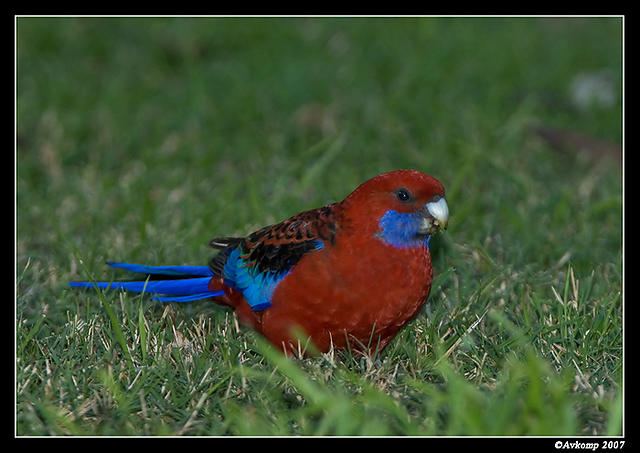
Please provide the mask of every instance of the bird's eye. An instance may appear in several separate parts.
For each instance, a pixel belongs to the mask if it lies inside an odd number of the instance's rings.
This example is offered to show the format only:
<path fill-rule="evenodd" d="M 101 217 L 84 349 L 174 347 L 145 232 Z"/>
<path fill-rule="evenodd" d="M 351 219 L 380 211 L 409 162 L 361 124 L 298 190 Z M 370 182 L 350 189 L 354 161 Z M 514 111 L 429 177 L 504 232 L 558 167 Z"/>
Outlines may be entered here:
<path fill-rule="evenodd" d="M 410 192 L 406 189 L 402 188 L 397 190 L 396 193 L 397 198 L 402 202 L 408 202 L 412 200 L 413 198 Z"/>

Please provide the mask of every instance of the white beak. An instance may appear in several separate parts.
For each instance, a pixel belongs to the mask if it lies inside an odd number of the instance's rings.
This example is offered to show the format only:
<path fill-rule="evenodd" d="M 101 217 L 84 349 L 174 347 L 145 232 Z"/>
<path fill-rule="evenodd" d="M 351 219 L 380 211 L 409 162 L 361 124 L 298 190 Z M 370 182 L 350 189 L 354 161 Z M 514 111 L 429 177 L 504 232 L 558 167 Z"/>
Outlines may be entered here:
<path fill-rule="evenodd" d="M 434 233 L 440 229 L 446 229 L 448 223 L 449 213 L 448 206 L 444 197 L 438 197 L 437 199 L 426 204 L 424 208 L 424 218 L 423 216 L 419 232 L 421 234 L 429 235 Z"/>
<path fill-rule="evenodd" d="M 430 202 L 426 204 L 426 208 L 429 213 L 434 218 L 435 222 L 440 228 L 445 229 L 448 223 L 449 213 L 448 206 L 444 197 L 440 197 L 437 201 Z"/>

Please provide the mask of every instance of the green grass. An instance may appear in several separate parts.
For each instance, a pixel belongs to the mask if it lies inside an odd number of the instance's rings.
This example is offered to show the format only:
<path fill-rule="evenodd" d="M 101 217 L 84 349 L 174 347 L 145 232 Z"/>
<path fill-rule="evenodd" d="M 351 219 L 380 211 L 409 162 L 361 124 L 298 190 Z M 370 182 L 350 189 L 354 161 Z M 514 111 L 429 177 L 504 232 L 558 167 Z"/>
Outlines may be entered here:
<path fill-rule="evenodd" d="M 17 18 L 16 431 L 17 435 L 618 435 L 622 432 L 622 187 L 620 161 L 607 154 L 597 159 L 577 149 L 553 147 L 532 133 L 532 125 L 560 128 L 619 145 L 622 141 L 621 20 L 615 18 L 457 19 L 277 18 L 147 19 Z M 383 171 L 414 167 L 439 178 L 446 187 L 451 216 L 449 230 L 431 241 L 436 280 L 424 311 L 396 337 L 379 357 L 359 357 L 345 352 L 298 360 L 283 359 L 253 332 L 238 326 L 233 314 L 209 303 L 161 304 L 136 294 L 72 290 L 65 285 L 70 279 L 112 279 L 124 274 L 106 269 L 105 259 L 155 264 L 204 264 L 213 255 L 206 242 L 215 235 L 245 234 L 301 211 L 341 199 L 361 182 Z M 614 99 L 581 107 L 572 96 L 571 86 L 582 73 L 605 78 Z"/>

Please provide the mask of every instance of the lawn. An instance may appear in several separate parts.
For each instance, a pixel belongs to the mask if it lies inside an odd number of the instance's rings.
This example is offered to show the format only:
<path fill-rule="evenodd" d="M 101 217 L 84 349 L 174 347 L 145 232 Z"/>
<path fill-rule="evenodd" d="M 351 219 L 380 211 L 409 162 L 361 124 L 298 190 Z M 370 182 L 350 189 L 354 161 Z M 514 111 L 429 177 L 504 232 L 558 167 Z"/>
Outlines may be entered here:
<path fill-rule="evenodd" d="M 622 73 L 622 18 L 39 18 L 16 18 L 16 257 L 15 390 L 17 435 L 322 435 L 532 436 L 621 435 L 623 430 Z M 435 176 L 445 185 L 450 212 L 450 228 L 431 241 L 435 280 L 425 309 L 376 357 L 362 357 L 345 351 L 292 361 L 275 352 L 256 334 L 238 325 L 234 314 L 209 302 L 161 303 L 130 293 L 70 289 L 67 281 L 92 278 L 108 280 L 126 276 L 105 266 L 107 259 L 149 264 L 206 264 L 213 254 L 207 242 L 216 235 L 243 235 L 304 210 L 341 200 L 360 183 L 378 173 L 412 167 Z"/>

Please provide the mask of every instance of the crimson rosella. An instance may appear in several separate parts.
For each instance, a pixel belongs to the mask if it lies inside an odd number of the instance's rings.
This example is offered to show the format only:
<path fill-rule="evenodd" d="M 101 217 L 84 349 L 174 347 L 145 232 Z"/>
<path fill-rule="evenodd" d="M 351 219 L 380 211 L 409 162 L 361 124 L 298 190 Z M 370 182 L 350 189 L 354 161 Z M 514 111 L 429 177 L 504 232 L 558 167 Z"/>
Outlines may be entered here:
<path fill-rule="evenodd" d="M 446 227 L 449 215 L 443 185 L 433 177 L 415 170 L 399 170 L 382 174 L 363 183 L 342 201 L 300 213 L 280 223 L 265 227 L 245 237 L 217 237 L 209 244 L 219 251 L 206 266 L 154 266 L 108 262 L 110 266 L 148 275 L 145 280 L 116 282 L 71 282 L 70 286 L 118 289 L 159 294 L 153 299 L 179 302 L 208 299 L 233 309 L 242 323 L 252 327 L 285 353 L 298 351 L 301 332 L 320 351 L 349 348 L 365 351 L 382 350 L 404 325 L 414 318 L 429 296 L 433 275 L 429 246 L 430 235 Z"/>

